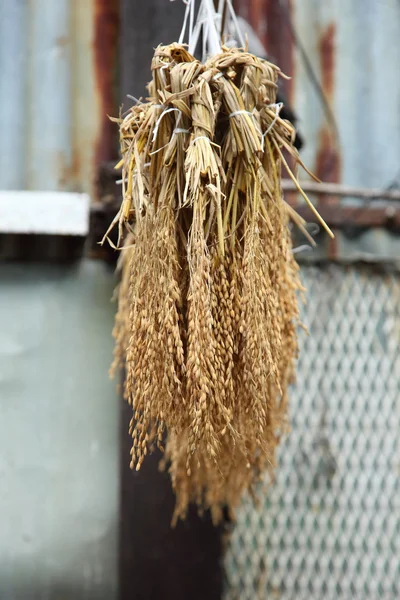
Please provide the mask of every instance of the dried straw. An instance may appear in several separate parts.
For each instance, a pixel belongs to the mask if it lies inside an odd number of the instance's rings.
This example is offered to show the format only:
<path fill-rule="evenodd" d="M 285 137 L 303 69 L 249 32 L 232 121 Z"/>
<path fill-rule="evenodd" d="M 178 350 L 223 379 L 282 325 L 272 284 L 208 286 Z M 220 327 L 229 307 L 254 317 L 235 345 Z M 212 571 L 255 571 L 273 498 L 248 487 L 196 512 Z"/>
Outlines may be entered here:
<path fill-rule="evenodd" d="M 282 151 L 287 150 L 298 164 L 303 166 L 293 145 L 294 131 L 290 123 L 281 119 L 275 103 L 279 68 L 242 50 L 226 48 L 202 65 L 182 46 L 174 44 L 157 48 L 153 57 L 149 101 L 135 106 L 119 122 L 122 158 L 123 200 L 112 226 L 119 225 L 119 242 L 130 245 L 122 254 L 122 275 L 119 291 L 119 307 L 115 328 L 116 346 L 114 367 L 126 365 L 125 395 L 134 410 L 130 428 L 132 438 L 131 467 L 139 470 L 147 453 L 167 440 L 163 465 L 168 469 L 177 500 L 174 519 L 185 516 L 189 502 L 196 502 L 201 510 L 210 508 L 216 522 L 227 505 L 233 511 L 245 489 L 251 488 L 275 463 L 275 449 L 286 426 L 287 389 L 293 378 L 298 349 L 296 330 L 299 320 L 297 293 L 302 290 L 292 251 L 288 225 L 289 216 L 304 230 L 304 222 L 283 200 L 280 182 L 282 164 L 297 183 Z"/>

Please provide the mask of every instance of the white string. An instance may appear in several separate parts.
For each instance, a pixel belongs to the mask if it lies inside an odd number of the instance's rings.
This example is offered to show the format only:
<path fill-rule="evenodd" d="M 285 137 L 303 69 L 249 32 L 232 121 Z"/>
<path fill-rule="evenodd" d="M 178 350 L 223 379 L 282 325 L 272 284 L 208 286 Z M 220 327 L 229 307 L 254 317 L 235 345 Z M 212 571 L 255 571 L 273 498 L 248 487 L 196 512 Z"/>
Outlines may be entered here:
<path fill-rule="evenodd" d="M 167 147 L 168 147 L 172 140 L 172 137 L 171 140 L 161 147 L 156 150 L 153 151 L 148 154 L 151 156 L 152 156 L 160 152 Z"/>
<path fill-rule="evenodd" d="M 200 136 L 198 136 L 191 141 L 190 144 L 191 145 L 198 140 L 202 139 L 206 139 L 209 143 L 217 148 L 220 148 L 220 146 L 214 142 L 211 141 L 210 138 L 204 135 Z"/>
<path fill-rule="evenodd" d="M 272 122 L 264 133 L 263 135 L 263 139 L 265 139 L 265 137 L 274 126 L 279 116 L 281 110 L 283 106 L 282 102 L 279 103 L 268 105 L 268 108 L 275 108 L 275 116 Z"/>
<path fill-rule="evenodd" d="M 194 3 L 189 0 L 183 0 L 186 5 L 186 6 L 183 23 L 181 31 L 178 39 L 178 43 L 181 44 L 183 43 L 189 17 L 191 8 L 191 5 Z M 190 30 L 189 32 L 189 37 L 190 35 Z M 173 1 L 175 0 L 171 0 L 169 1 Z"/>
<path fill-rule="evenodd" d="M 159 127 L 162 120 L 165 115 L 172 112 L 178 112 L 179 114 L 176 123 L 178 126 L 182 117 L 182 113 L 179 109 L 175 107 L 170 107 L 172 108 L 165 108 L 157 120 L 153 131 L 152 140 L 153 144 L 156 139 L 158 132 Z"/>
<path fill-rule="evenodd" d="M 194 54 L 199 40 L 200 34 L 203 33 L 203 54 L 202 58 L 203 62 L 207 58 L 207 54 L 214 55 L 220 53 L 221 47 L 219 30 L 221 19 L 221 15 L 215 9 L 213 0 L 202 0 L 198 12 L 195 26 L 190 26 L 189 37 L 189 53 Z M 190 0 L 190 6 L 189 17 L 193 25 L 195 8 L 195 0 Z"/>
<path fill-rule="evenodd" d="M 190 3 L 190 9 L 189 28 L 189 39 L 191 39 L 193 32 L 194 23 L 195 9 L 195 0 L 191 0 Z"/>
<path fill-rule="evenodd" d="M 197 17 L 196 23 L 194 27 L 190 33 L 188 43 L 189 48 L 188 49 L 190 54 L 194 54 L 196 49 L 201 30 L 202 26 L 202 20 L 204 17 L 204 9 L 203 4 L 201 4 L 198 12 Z M 194 4 L 194 0 L 191 0 L 193 4 Z"/>
<path fill-rule="evenodd" d="M 134 96 L 129 94 L 126 95 L 127 98 L 132 100 L 133 101 L 137 104 L 142 104 L 142 102 Z"/>
<path fill-rule="evenodd" d="M 292 249 L 292 253 L 295 254 L 300 253 L 306 251 L 311 251 L 314 249 L 309 245 L 306 244 L 299 246 Z"/>
<path fill-rule="evenodd" d="M 254 113 L 246 110 L 238 110 L 229 114 L 228 117 L 231 118 L 242 114 L 246 114 L 251 116 L 253 117 L 255 116 Z"/>
<path fill-rule="evenodd" d="M 234 10 L 232 0 L 219 0 L 217 11 L 213 0 L 201 0 L 200 6 L 197 15 L 196 22 L 194 22 L 196 4 L 195 0 L 182 0 L 186 6 L 182 27 L 178 40 L 181 45 L 185 39 L 188 39 L 189 53 L 194 54 L 198 43 L 201 32 L 203 33 L 203 61 L 207 58 L 207 54 L 211 55 L 215 55 L 221 52 L 221 37 L 225 32 L 221 31 L 223 10 L 225 5 L 228 9 L 230 19 L 233 25 L 240 47 L 245 47 L 245 39 Z M 228 23 L 224 23 L 224 30 L 227 24 Z"/>
<path fill-rule="evenodd" d="M 218 13 L 220 16 L 219 30 L 221 39 L 223 39 L 225 35 L 225 31 L 227 23 L 226 22 L 226 18 L 224 23 L 222 23 L 222 20 L 224 8 L 224 0 L 219 0 L 218 7 Z"/>
<path fill-rule="evenodd" d="M 186 6 L 182 28 L 180 34 L 178 41 L 179 44 L 183 44 L 187 27 L 188 27 L 188 36 L 189 44 L 193 33 L 193 28 L 195 9 L 195 0 L 182 0 Z M 171 0 L 169 1 L 175 1 Z"/>
<path fill-rule="evenodd" d="M 239 24 L 232 4 L 231 0 L 225 0 L 229 9 L 233 23 L 237 33 L 239 42 L 241 47 L 244 48 L 245 46 L 245 42 L 242 31 Z"/>
<path fill-rule="evenodd" d="M 267 108 L 275 109 L 278 115 L 283 106 L 283 102 L 278 102 L 280 103 L 274 103 L 267 105 Z"/>
<path fill-rule="evenodd" d="M 203 63 L 206 59 L 207 53 L 207 44 L 209 32 L 209 24 L 206 18 L 202 21 L 204 24 L 203 28 L 202 45 L 202 59 Z"/>
<path fill-rule="evenodd" d="M 216 55 L 221 52 L 221 46 L 219 33 L 217 29 L 216 22 L 220 17 L 216 11 L 213 0 L 202 0 L 205 4 L 206 9 L 208 17 L 208 23 L 207 21 L 208 29 L 208 47 L 210 55 Z"/>
<path fill-rule="evenodd" d="M 188 129 L 176 127 L 172 133 L 171 139 L 163 146 L 149 153 L 151 157 L 164 149 L 170 145 L 175 134 L 180 134 L 182 133 L 187 134 L 191 132 Z M 182 113 L 179 109 L 175 108 L 171 108 L 165 110 L 160 116 L 156 123 L 155 128 L 153 131 L 153 135 L 152 139 L 153 143 L 157 134 L 159 125 L 162 118 L 164 114 L 167 114 L 167 112 L 177 111 L 179 114 L 176 123 L 178 125 L 182 117 Z M 151 163 L 146 163 L 149 164 Z"/>
<path fill-rule="evenodd" d="M 205 139 L 209 141 L 210 142 L 211 142 L 210 138 L 204 135 L 200 136 L 199 136 L 193 139 L 191 143 L 192 144 L 196 141 L 201 139 Z"/>
<path fill-rule="evenodd" d="M 275 116 L 272 122 L 268 127 L 264 133 L 263 133 L 257 128 L 261 136 L 261 146 L 262 152 L 264 152 L 265 144 L 265 137 L 271 130 L 274 126 L 279 116 L 281 110 L 283 106 L 283 102 L 273 104 L 269 105 L 268 104 L 268 108 L 275 109 Z M 243 114 L 247 114 L 250 116 L 255 117 L 255 113 L 245 110 L 239 110 L 231 113 L 227 116 L 230 118 Z M 218 74 L 221 75 L 223 74 Z"/>
<path fill-rule="evenodd" d="M 319 224 L 317 223 L 308 223 L 309 232 L 312 237 L 316 237 L 319 233 L 321 229 Z"/>

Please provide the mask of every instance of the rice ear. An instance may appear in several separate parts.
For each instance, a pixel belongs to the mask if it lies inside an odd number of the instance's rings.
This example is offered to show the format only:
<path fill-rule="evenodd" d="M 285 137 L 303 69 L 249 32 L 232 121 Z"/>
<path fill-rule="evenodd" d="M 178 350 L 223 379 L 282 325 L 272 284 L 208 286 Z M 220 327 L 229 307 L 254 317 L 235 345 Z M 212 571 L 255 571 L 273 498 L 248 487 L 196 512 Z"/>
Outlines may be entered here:
<path fill-rule="evenodd" d="M 157 47 L 153 59 L 149 101 L 134 105 L 123 118 L 117 120 L 120 130 L 123 200 L 113 224 L 120 228 L 120 241 L 126 229 L 128 249 L 121 256 L 122 278 L 118 289 L 119 305 L 114 332 L 116 343 L 114 368 L 126 364 L 125 398 L 132 404 L 133 416 L 130 428 L 132 438 L 131 467 L 138 470 L 153 446 L 165 447 L 164 468 L 168 469 L 176 496 L 175 519 L 185 517 L 190 502 L 196 503 L 200 511 L 209 508 L 218 522 L 226 505 L 232 513 L 246 490 L 252 490 L 261 477 L 272 477 L 276 450 L 282 432 L 286 430 L 288 386 L 293 379 L 298 352 L 297 327 L 300 323 L 297 295 L 303 292 L 291 245 L 288 223 L 290 217 L 307 237 L 304 220 L 283 200 L 281 185 L 282 164 L 303 193 L 283 154 L 283 147 L 294 155 L 292 126 L 280 118 L 275 103 L 279 68 L 242 50 L 223 47 L 222 53 L 201 64 L 180 44 Z"/>

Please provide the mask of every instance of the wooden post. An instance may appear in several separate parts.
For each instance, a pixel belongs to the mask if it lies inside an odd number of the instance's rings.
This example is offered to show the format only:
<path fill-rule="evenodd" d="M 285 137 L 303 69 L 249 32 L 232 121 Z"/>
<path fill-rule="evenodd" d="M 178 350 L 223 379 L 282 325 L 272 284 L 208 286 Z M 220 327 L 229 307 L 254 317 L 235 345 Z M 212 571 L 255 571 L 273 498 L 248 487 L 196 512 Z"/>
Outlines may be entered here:
<path fill-rule="evenodd" d="M 120 453 L 121 475 L 120 532 L 119 562 L 120 600 L 151 600 L 155 599 L 172 600 L 220 600 L 222 593 L 221 548 L 221 529 L 213 527 L 209 515 L 199 518 L 195 510 L 191 511 L 186 521 L 171 529 L 170 525 L 174 504 L 174 498 L 168 474 L 160 473 L 158 469 L 160 453 L 147 457 L 140 472 L 136 474 L 129 469 L 131 440 L 127 432 L 132 412 L 131 407 L 121 399 L 121 448 Z M 121 0 L 121 102 L 128 106 L 131 101 L 125 98 L 128 93 L 138 97 L 145 95 L 145 86 L 151 77 L 150 64 L 154 49 L 160 43 L 167 44 L 176 40 L 179 36 L 185 5 L 182 1 L 170 2 L 166 0 Z"/>

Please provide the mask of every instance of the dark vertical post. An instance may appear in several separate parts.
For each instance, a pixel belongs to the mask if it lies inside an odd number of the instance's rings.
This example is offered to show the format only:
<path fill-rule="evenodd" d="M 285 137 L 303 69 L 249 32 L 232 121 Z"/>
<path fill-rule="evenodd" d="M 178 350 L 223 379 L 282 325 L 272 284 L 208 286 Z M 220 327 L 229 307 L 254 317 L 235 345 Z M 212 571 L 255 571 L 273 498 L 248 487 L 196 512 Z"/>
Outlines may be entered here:
<path fill-rule="evenodd" d="M 131 441 L 127 431 L 132 409 L 121 399 L 121 457 L 120 551 L 119 562 L 120 600 L 220 600 L 222 592 L 221 557 L 221 531 L 213 526 L 208 515 L 200 519 L 192 509 L 186 521 L 171 529 L 170 523 L 174 505 L 174 499 L 168 475 L 157 470 L 161 454 L 156 453 L 146 459 L 140 473 L 132 472 L 129 467 Z M 169 43 L 177 40 L 183 19 L 184 3 L 179 0 L 121 0 L 121 99 L 127 107 L 126 93 L 139 97 L 145 95 L 145 86 L 150 78 L 150 64 L 154 49 L 160 43 Z"/>
<path fill-rule="evenodd" d="M 145 94 L 145 87 L 151 76 L 150 66 L 155 47 L 161 44 L 166 44 L 177 41 L 183 21 L 185 5 L 182 0 L 176 0 L 172 2 L 168 0 L 121 0 L 121 83 L 122 101 L 128 93 L 137 97 Z"/>

